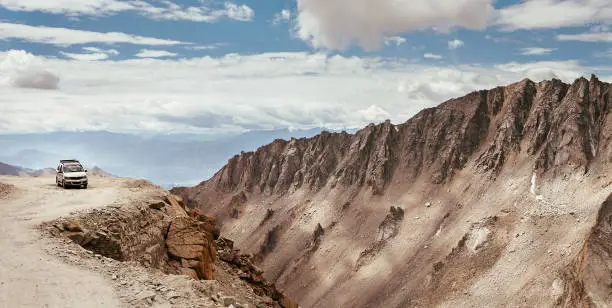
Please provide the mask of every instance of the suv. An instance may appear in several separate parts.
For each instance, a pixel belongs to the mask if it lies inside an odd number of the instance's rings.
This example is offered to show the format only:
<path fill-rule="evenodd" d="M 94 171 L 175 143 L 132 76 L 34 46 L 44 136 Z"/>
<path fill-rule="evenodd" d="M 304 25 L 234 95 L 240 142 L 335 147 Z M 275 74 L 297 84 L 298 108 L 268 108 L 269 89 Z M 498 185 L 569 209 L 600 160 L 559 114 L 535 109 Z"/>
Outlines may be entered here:
<path fill-rule="evenodd" d="M 87 188 L 88 184 L 87 171 L 81 164 L 78 160 L 60 160 L 60 164 L 57 168 L 56 178 L 56 182 L 57 186 L 61 186 L 65 188 L 72 186 L 76 186 L 84 188 Z"/>

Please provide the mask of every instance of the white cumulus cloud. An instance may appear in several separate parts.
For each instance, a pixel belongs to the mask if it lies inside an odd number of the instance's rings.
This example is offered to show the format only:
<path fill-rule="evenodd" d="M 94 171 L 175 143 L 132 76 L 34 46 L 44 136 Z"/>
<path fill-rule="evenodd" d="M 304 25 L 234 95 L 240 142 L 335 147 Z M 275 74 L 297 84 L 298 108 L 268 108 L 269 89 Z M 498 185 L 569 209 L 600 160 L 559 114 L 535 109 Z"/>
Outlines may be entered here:
<path fill-rule="evenodd" d="M 83 50 L 94 53 L 102 53 L 110 55 L 118 55 L 121 53 L 115 49 L 105 49 L 94 47 L 83 47 Z"/>
<path fill-rule="evenodd" d="M 145 58 L 151 58 L 170 57 L 174 57 L 178 55 L 179 54 L 163 50 L 156 50 L 142 49 L 135 55 L 136 57 Z"/>
<path fill-rule="evenodd" d="M 59 52 L 63 55 L 70 58 L 75 60 L 86 61 L 94 61 L 107 59 L 109 58 L 108 54 L 104 53 L 77 53 Z"/>
<path fill-rule="evenodd" d="M 185 20 L 197 22 L 215 22 L 221 19 L 226 18 L 241 21 L 249 21 L 253 19 L 254 15 L 254 11 L 246 5 L 238 5 L 231 2 L 226 2 L 221 6 L 183 6 L 168 0 L 149 1 L 137 0 L 129 0 L 125 1 L 119 0 L 0 0 L 0 7 L 14 11 L 38 11 L 56 14 L 64 14 L 74 16 L 86 15 L 95 16 L 100 16 L 113 15 L 125 11 L 133 11 L 143 16 L 159 20 Z"/>
<path fill-rule="evenodd" d="M 456 39 L 448 42 L 448 47 L 450 50 L 454 50 L 464 46 L 464 42 L 460 40 Z"/>
<path fill-rule="evenodd" d="M 612 32 L 584 32 L 586 33 L 572 34 L 561 34 L 556 36 L 557 40 L 564 41 L 579 41 L 595 43 L 600 42 L 608 43 L 612 42 Z"/>
<path fill-rule="evenodd" d="M 291 18 L 291 13 L 289 10 L 285 9 L 284 9 L 280 12 L 275 14 L 272 23 L 274 24 L 278 24 L 289 21 Z"/>
<path fill-rule="evenodd" d="M 296 30 L 296 35 L 316 48 L 342 50 L 353 44 L 358 45 L 369 51 L 378 49 L 382 46 L 385 37 L 428 28 L 446 30 L 457 27 L 472 29 L 484 29 L 494 14 L 493 0 L 463 0 L 459 1 L 435 0 L 298 0 L 298 12 Z"/>
<path fill-rule="evenodd" d="M 119 32 L 99 32 L 52 27 L 40 26 L 31 26 L 23 24 L 9 23 L 0 23 L 0 39 L 17 39 L 30 42 L 66 46 L 78 44 L 99 43 L 109 44 L 120 43 L 142 45 L 169 45 L 188 44 L 184 42 L 132 35 Z"/>
<path fill-rule="evenodd" d="M 58 76 L 46 70 L 39 58 L 36 57 L 31 54 L 21 50 L 12 50 L 0 55 L 0 88 L 5 87 L 43 89 L 57 89 L 60 79 Z M 0 99 L 0 106 L 3 104 Z"/>
<path fill-rule="evenodd" d="M 253 9 L 246 5 L 239 5 L 232 3 L 226 2 L 225 7 L 226 13 L 228 18 L 233 19 L 239 21 L 250 21 L 254 19 L 255 13 Z"/>
<path fill-rule="evenodd" d="M 597 23 L 603 23 L 608 24 L 612 23 L 612 1 L 606 0 L 528 0 L 500 9 L 498 13 L 498 18 L 495 23 L 500 26 L 505 30 L 510 31 L 521 29 L 535 29 L 558 28 L 580 26 Z"/>
<path fill-rule="evenodd" d="M 556 48 L 549 48 L 533 47 L 530 47 L 526 48 L 522 48 L 521 50 L 521 54 L 524 55 L 548 55 L 552 53 L 552 52 L 556 50 Z"/>
<path fill-rule="evenodd" d="M 586 67 L 577 61 L 514 62 L 492 66 L 445 66 L 416 64 L 396 58 L 331 56 L 323 53 L 275 53 L 182 59 L 136 59 L 112 61 L 74 61 L 30 55 L 22 51 L 0 52 L 0 85 L 5 86 L 0 93 L 0 132 L 18 132 L 60 130 L 168 131 L 203 132 L 212 133 L 286 127 L 299 128 L 325 127 L 332 128 L 354 128 L 389 118 L 395 123 L 403 122 L 422 109 L 434 106 L 450 98 L 462 96 L 472 91 L 503 85 L 528 77 L 537 81 L 554 77 L 570 82 L 581 75 L 609 71 L 607 67 Z M 55 91 L 26 90 L 18 87 L 57 88 L 57 76 L 61 76 L 61 88 Z M 610 79 L 603 74 L 602 80 Z"/>
<path fill-rule="evenodd" d="M 438 59 L 443 59 L 443 56 L 436 54 L 430 53 L 426 53 L 422 56 L 425 58 L 430 59 L 435 59 L 440 60 Z"/>

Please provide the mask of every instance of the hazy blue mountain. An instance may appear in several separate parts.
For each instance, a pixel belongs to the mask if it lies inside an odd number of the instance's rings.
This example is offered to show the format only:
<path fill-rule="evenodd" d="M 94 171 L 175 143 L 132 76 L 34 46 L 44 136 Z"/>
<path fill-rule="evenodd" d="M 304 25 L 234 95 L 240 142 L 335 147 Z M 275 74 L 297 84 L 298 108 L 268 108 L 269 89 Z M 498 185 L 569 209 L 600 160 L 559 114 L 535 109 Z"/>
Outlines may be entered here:
<path fill-rule="evenodd" d="M 292 131 L 283 128 L 283 130 L 254 131 L 232 136 L 218 136 L 216 140 L 209 136 L 182 134 L 156 134 L 140 135 L 102 131 L 92 132 L 64 132 L 21 134 L 0 134 L 0 161 L 13 165 L 23 166 L 34 169 L 56 167 L 60 159 L 77 158 L 87 166 L 99 166 L 114 175 L 148 179 L 165 187 L 195 184 L 211 176 L 226 163 L 228 159 L 242 151 L 251 151 L 276 139 L 288 139 L 314 136 L 324 129 L 316 129 Z"/>

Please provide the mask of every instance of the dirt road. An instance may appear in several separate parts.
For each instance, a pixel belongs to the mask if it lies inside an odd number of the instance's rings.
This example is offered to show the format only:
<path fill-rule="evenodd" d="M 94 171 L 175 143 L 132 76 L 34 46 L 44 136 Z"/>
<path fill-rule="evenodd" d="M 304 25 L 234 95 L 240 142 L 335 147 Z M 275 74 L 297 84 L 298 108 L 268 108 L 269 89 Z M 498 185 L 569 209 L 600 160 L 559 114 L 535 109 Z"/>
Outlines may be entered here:
<path fill-rule="evenodd" d="M 129 191 L 116 183 L 121 179 L 101 178 L 91 178 L 89 189 L 64 189 L 56 186 L 52 177 L 43 177 L 39 178 L 0 176 L 0 183 L 11 184 L 17 188 L 5 199 L 0 198 L 0 248 L 0 307 L 116 307 L 121 305 L 113 291 L 111 284 L 95 273 L 72 267 L 45 253 L 43 247 L 47 244 L 34 227 L 40 223 L 64 215 L 76 210 L 105 206 L 117 201 Z"/>

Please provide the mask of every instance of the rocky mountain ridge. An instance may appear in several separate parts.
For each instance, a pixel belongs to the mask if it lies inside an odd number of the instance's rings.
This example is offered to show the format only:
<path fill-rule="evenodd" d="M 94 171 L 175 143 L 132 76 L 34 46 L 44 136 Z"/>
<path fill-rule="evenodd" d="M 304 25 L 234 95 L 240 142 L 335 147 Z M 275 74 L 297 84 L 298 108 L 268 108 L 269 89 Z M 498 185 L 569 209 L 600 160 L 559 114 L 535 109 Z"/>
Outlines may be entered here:
<path fill-rule="evenodd" d="M 278 285 L 305 307 L 350 305 L 356 307 L 382 305 L 391 307 L 513 305 L 571 305 L 576 297 L 584 299 L 588 291 L 571 295 L 567 287 L 575 284 L 565 272 L 575 261 L 606 197 L 612 193 L 612 144 L 611 85 L 591 76 L 590 80 L 581 77 L 568 85 L 556 79 L 536 83 L 527 79 L 507 86 L 474 92 L 422 111 L 403 124 L 372 124 L 354 134 L 325 132 L 312 138 L 277 140 L 254 151 L 236 155 L 210 179 L 192 188 L 176 188 L 171 190 L 206 214 L 216 216 L 221 225 L 221 233 L 234 240 L 240 249 L 255 254 L 266 278 Z"/>
<path fill-rule="evenodd" d="M 266 195 L 281 195 L 304 187 L 315 192 L 327 185 L 334 187 L 367 186 L 375 194 L 381 194 L 391 180 L 407 182 L 424 175 L 434 184 L 443 183 L 469 164 L 484 175 L 493 177 L 509 160 L 534 159 L 534 173 L 544 173 L 553 169 L 560 172 L 566 169 L 582 168 L 586 172 L 595 159 L 608 163 L 612 158 L 612 126 L 609 115 L 612 86 L 593 75 L 589 81 L 582 76 L 572 84 L 566 84 L 557 79 L 536 83 L 527 79 L 508 86 L 473 92 L 463 97 L 450 100 L 437 107 L 425 109 L 403 124 L 393 125 L 388 121 L 377 125 L 371 124 L 354 134 L 325 132 L 312 138 L 277 140 L 252 152 L 244 152 L 231 158 L 226 165 L 210 179 L 191 189 L 184 195 L 190 200 L 195 200 L 203 209 L 209 206 L 208 197 L 217 193 L 247 192 Z"/>

